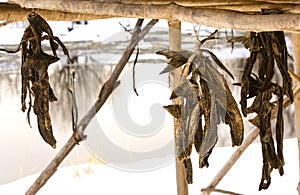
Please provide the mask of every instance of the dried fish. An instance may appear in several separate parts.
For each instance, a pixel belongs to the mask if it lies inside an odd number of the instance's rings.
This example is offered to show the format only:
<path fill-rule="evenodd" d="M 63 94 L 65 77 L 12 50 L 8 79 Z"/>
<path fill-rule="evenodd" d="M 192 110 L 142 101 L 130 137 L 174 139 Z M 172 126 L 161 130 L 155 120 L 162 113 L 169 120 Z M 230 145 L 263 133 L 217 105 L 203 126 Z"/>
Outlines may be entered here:
<path fill-rule="evenodd" d="M 29 94 L 29 107 L 27 113 L 28 122 L 30 125 L 30 118 L 29 118 L 32 105 L 33 105 L 34 112 L 37 117 L 39 131 L 43 139 L 54 148 L 56 147 L 56 141 L 53 135 L 52 128 L 51 119 L 49 111 L 49 102 L 58 101 L 49 83 L 48 69 L 49 65 L 58 61 L 59 59 L 56 53 L 58 46 L 61 46 L 65 55 L 67 55 L 68 59 L 72 61 L 65 45 L 61 42 L 59 38 L 54 36 L 51 28 L 47 22 L 38 14 L 35 12 L 31 12 L 27 17 L 29 25 L 25 30 L 18 48 L 14 51 L 9 51 L 1 48 L 0 51 L 4 51 L 10 53 L 15 53 L 21 50 L 22 54 L 21 72 L 22 78 L 21 100 L 22 106 L 22 110 L 24 113 L 26 109 L 26 98 Z M 53 55 L 49 55 L 42 50 L 42 40 L 49 40 Z M 33 94 L 34 98 L 34 104 L 31 103 Z"/>
<path fill-rule="evenodd" d="M 33 55 L 39 54 L 41 52 L 41 48 L 42 34 L 44 32 L 48 34 L 51 48 L 54 56 L 57 57 L 56 50 L 58 46 L 57 45 L 54 41 L 54 38 L 52 30 L 49 25 L 40 15 L 35 12 L 30 12 L 32 13 L 28 14 L 27 18 L 29 22 L 29 27 L 33 34 L 34 35 L 29 38 L 34 40 L 34 44 L 31 49 L 33 49 Z"/>
<path fill-rule="evenodd" d="M 52 131 L 52 127 L 51 120 L 49 112 L 49 86 L 48 82 L 45 79 L 40 82 L 34 82 L 31 88 L 33 92 L 35 97 L 34 99 L 34 103 L 33 108 L 34 108 L 34 112 L 37 116 L 38 124 L 38 128 L 41 135 L 44 140 L 50 145 L 54 148 L 56 148 L 56 141 L 53 135 Z"/>
<path fill-rule="evenodd" d="M 193 175 L 192 166 L 192 162 L 190 158 L 186 158 L 188 159 L 184 159 L 184 163 L 186 171 L 186 180 L 188 184 L 192 184 L 193 182 Z"/>
<path fill-rule="evenodd" d="M 167 110 L 172 116 L 176 118 L 180 118 L 181 116 L 181 106 L 177 104 L 176 105 L 172 105 L 164 106 L 162 107 Z"/>
<path fill-rule="evenodd" d="M 195 52 L 184 50 L 180 51 L 162 50 L 156 54 L 165 55 L 169 61 L 168 64 L 171 66 L 164 69 L 162 73 L 169 72 L 184 64 L 181 77 L 181 84 L 173 90 L 170 99 L 174 99 L 179 97 L 184 99 L 181 104 L 171 105 L 165 107 L 173 116 L 179 120 L 180 125 L 175 134 L 177 158 L 184 162 L 187 174 L 186 179 L 188 183 L 192 183 L 192 166 L 190 157 L 193 144 L 196 150 L 199 154 L 199 167 L 209 167 L 208 159 L 218 140 L 218 124 L 224 122 L 230 126 L 233 146 L 242 144 L 244 128 L 241 114 L 228 86 L 223 76 L 216 67 L 218 67 L 225 71 L 233 79 L 232 74 L 212 52 L 206 49 L 199 48 Z M 205 40 L 211 39 L 211 36 L 206 39 Z"/>
<path fill-rule="evenodd" d="M 156 54 L 163 55 L 167 57 L 168 60 L 169 58 L 168 66 L 159 74 L 167 73 L 172 71 L 183 65 L 187 62 L 189 58 L 193 53 L 192 51 L 186 50 L 175 51 L 169 50 L 164 50 L 156 52 Z"/>
<path fill-rule="evenodd" d="M 244 115 L 245 116 L 250 113 L 255 113 L 258 115 L 249 121 L 260 129 L 260 138 L 262 146 L 263 162 L 263 168 L 261 182 L 259 186 L 259 190 L 268 188 L 271 182 L 271 177 L 270 175 L 273 169 L 278 169 L 281 176 L 284 173 L 283 168 L 284 163 L 283 150 L 283 133 L 284 129 L 283 120 L 283 96 L 287 95 L 293 103 L 292 81 L 288 71 L 287 60 L 288 54 L 285 39 L 284 32 L 280 31 L 275 32 L 251 32 L 249 36 L 245 37 L 244 39 L 240 38 L 232 41 L 241 40 L 248 44 L 244 46 L 250 50 L 250 57 L 248 58 L 243 71 L 240 84 L 241 88 L 241 108 Z M 275 148 L 271 127 L 271 112 L 275 106 L 274 102 L 270 102 L 272 97 L 277 97 L 277 101 L 275 102 L 278 106 L 275 134 L 277 147 Z M 275 72 L 275 65 L 277 66 L 281 74 L 283 82 L 281 86 L 272 82 Z M 247 99 L 252 97 L 256 97 L 255 98 L 251 106 L 247 107 Z M 255 64 L 258 65 L 258 77 L 252 71 Z M 269 14 L 274 12 L 267 12 L 263 9 L 263 13 Z"/>

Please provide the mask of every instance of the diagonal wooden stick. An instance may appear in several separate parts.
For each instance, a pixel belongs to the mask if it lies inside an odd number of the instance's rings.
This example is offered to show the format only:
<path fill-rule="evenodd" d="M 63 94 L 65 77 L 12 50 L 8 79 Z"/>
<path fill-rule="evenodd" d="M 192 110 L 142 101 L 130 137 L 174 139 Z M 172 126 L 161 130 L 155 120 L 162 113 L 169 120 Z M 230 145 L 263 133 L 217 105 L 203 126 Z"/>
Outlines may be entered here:
<path fill-rule="evenodd" d="M 215 192 L 224 194 L 233 195 L 243 195 L 241 194 L 229 191 L 219 189 L 213 188 L 205 188 L 207 189 L 203 189 L 200 191 L 206 193 L 210 192 L 208 193 Z"/>
<path fill-rule="evenodd" d="M 295 74 L 293 70 L 289 68 L 288 71 L 290 75 L 296 82 L 300 83 L 300 77 L 296 74 Z"/>
<path fill-rule="evenodd" d="M 118 78 L 123 69 L 127 63 L 135 48 L 137 44 L 149 31 L 153 27 L 151 26 L 155 25 L 159 20 L 153 19 L 145 26 L 143 30 L 140 29 L 144 19 L 138 19 L 131 39 L 129 44 L 123 54 L 121 58 L 115 68 L 110 78 L 106 81 L 101 90 L 97 100 L 84 117 L 82 118 L 77 127 L 77 131 L 73 134 L 64 146 L 54 158 L 46 168 L 27 191 L 26 194 L 27 195 L 37 194 L 36 193 L 48 180 L 56 171 L 58 167 L 64 159 L 72 150 L 76 144 L 84 139 L 84 131 L 91 120 L 96 114 L 100 109 L 106 101 L 107 99 L 113 91 L 117 83 Z"/>
<path fill-rule="evenodd" d="M 244 141 L 240 147 L 236 149 L 236 150 L 234 153 L 219 172 L 214 178 L 211 182 L 206 188 L 201 191 L 205 191 L 205 194 L 210 194 L 210 192 L 206 190 L 205 189 L 214 189 L 219 183 L 240 157 L 243 153 L 248 147 L 256 138 L 259 135 L 260 131 L 258 128 L 255 128 L 248 136 Z M 278 106 L 277 104 L 272 111 L 271 115 L 271 119 L 272 119 L 276 118 L 277 114 Z M 288 98 L 285 98 L 283 102 L 283 108 L 285 108 L 289 106 L 291 102 L 290 101 Z M 300 84 L 299 84 L 294 87 L 293 92 L 294 95 L 299 92 L 300 88 Z"/>
<path fill-rule="evenodd" d="M 8 20 L 6 21 L 5 21 L 1 23 L 0 22 L 0 27 L 6 26 L 7 25 L 13 22 Z"/>

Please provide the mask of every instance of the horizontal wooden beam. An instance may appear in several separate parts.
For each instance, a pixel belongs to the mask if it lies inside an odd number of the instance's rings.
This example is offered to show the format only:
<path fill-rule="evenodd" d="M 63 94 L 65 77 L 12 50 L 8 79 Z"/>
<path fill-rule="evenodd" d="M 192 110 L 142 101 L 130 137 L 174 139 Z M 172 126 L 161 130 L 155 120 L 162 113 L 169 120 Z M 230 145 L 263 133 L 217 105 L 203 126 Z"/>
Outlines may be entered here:
<path fill-rule="evenodd" d="M 155 4 L 157 5 L 142 4 L 107 3 L 107 2 L 87 0 L 86 1 L 76 0 L 52 0 L 45 3 L 45 0 L 14 0 L 23 7 L 29 8 L 36 8 L 70 13 L 94 15 L 98 15 L 100 19 L 103 15 L 105 16 L 135 18 L 145 18 L 166 19 L 170 21 L 180 21 L 200 24 L 218 29 L 224 28 L 255 31 L 275 31 L 280 30 L 298 33 L 300 32 L 300 14 L 293 14 L 289 13 L 273 15 L 268 15 L 250 14 L 229 10 L 225 10 L 189 7 L 182 6 L 174 3 L 168 4 Z"/>
<path fill-rule="evenodd" d="M 220 5 L 229 5 L 242 4 L 240 3 L 246 4 L 250 4 L 257 3 L 256 0 L 208 0 L 210 1 L 206 0 L 94 0 L 92 1 L 99 2 L 114 3 L 133 4 L 139 4 L 158 5 L 164 5 L 173 3 L 179 5 L 189 7 L 209 6 Z M 299 4 L 300 2 L 300 0 L 299 0 Z"/>
<path fill-rule="evenodd" d="M 74 21 L 87 20 L 98 19 L 111 18 L 114 16 L 102 15 L 88 14 L 68 13 L 70 12 L 57 11 L 42 9 L 34 9 L 40 14 L 44 16 L 42 17 L 46 19 L 46 20 L 59 21 Z M 14 4 L 0 3 L 0 20 L 9 22 L 22 21 L 28 20 L 27 19 L 27 15 L 33 10 L 31 9 L 21 8 L 21 6 Z"/>
<path fill-rule="evenodd" d="M 262 2 L 275 3 L 279 3 L 277 4 L 284 3 L 299 4 L 300 2 L 300 0 L 254 0 L 254 1 L 258 2 Z"/>
<path fill-rule="evenodd" d="M 194 7 L 213 6 L 227 5 L 246 4 L 254 4 L 265 3 L 282 4 L 286 3 L 293 4 L 300 4 L 300 0 L 208 0 L 159 0 L 91 0 L 98 3 L 113 3 L 134 4 L 138 4 L 159 5 L 164 5 L 173 3 L 179 5 L 189 7 Z M 19 1 L 15 1 L 13 2 L 17 2 Z M 22 0 L 25 1 L 27 0 Z"/>
<path fill-rule="evenodd" d="M 214 9 L 220 9 L 240 12 L 253 13 L 258 13 L 260 12 L 262 8 L 267 9 L 275 9 L 284 10 L 287 12 L 285 13 L 296 14 L 300 14 L 300 4 L 277 3 L 278 4 L 273 3 L 257 2 L 259 3 L 251 4 L 237 4 L 223 5 L 205 6 L 205 8 Z"/>

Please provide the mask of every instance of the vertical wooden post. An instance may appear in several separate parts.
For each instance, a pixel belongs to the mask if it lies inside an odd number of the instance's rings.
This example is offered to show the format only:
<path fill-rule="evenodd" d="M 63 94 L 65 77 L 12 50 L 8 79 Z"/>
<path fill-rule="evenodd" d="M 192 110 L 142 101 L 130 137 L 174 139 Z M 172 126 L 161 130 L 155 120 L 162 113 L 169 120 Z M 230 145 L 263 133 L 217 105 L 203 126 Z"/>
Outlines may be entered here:
<path fill-rule="evenodd" d="M 298 141 L 298 149 L 299 167 L 299 172 L 300 170 L 300 119 L 299 121 L 300 115 L 300 94 L 299 92 L 294 95 L 295 117 L 295 124 Z M 300 76 L 300 34 L 293 34 L 293 38 L 292 40 L 293 44 L 294 62 L 294 71 L 297 76 Z M 300 172 L 299 175 L 299 180 L 297 190 L 298 188 L 298 194 L 300 195 Z M 299 83 L 298 84 L 299 86 Z"/>
<path fill-rule="evenodd" d="M 168 22 L 169 28 L 169 49 L 172 50 L 180 50 L 181 48 L 181 23 L 178 21 L 170 21 Z M 178 160 L 176 156 L 176 171 L 177 191 L 177 195 L 188 195 L 188 185 L 186 179 L 185 180 L 186 175 L 184 166 L 183 162 L 179 161 Z M 170 85 L 172 90 L 176 88 L 179 84 L 180 80 L 180 75 L 178 71 L 175 71 L 171 73 L 170 78 Z M 175 119 L 174 122 L 174 132 L 175 134 L 179 126 L 179 121 Z M 176 147 L 175 145 L 175 149 L 176 151 Z M 176 100 L 179 101 L 181 100 Z"/>

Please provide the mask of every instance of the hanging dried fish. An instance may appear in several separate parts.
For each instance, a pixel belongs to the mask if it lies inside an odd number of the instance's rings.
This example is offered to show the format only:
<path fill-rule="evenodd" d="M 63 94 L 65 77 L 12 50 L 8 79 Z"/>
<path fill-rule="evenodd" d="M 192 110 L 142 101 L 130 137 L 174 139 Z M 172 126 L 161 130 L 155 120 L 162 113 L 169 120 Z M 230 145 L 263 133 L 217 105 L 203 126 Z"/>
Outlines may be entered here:
<path fill-rule="evenodd" d="M 185 158 L 183 162 L 186 170 L 187 170 L 186 175 L 186 180 L 188 184 L 194 183 L 193 182 L 193 176 L 192 167 L 192 163 L 190 158 Z"/>
<path fill-rule="evenodd" d="M 233 78 L 232 74 L 212 52 L 206 49 L 199 48 L 194 52 L 186 50 L 177 51 L 165 50 L 156 53 L 167 57 L 169 66 L 161 72 L 163 73 L 169 72 L 185 64 L 182 71 L 181 83 L 178 87 L 174 89 L 171 95 L 171 99 L 181 97 L 183 100 L 181 105 L 170 105 L 165 107 L 174 117 L 179 119 L 180 123 L 179 129 L 176 133 L 177 158 L 185 163 L 186 171 L 186 178 L 188 183 L 192 183 L 192 165 L 190 157 L 193 144 L 196 150 L 199 154 L 199 167 L 208 167 L 208 158 L 218 140 L 218 124 L 224 122 L 230 126 L 233 146 L 242 144 L 244 128 L 241 114 L 228 86 L 223 76 L 216 67 L 218 67 L 226 72 L 229 76 Z M 208 40 L 212 38 L 211 36 L 204 40 Z"/>
<path fill-rule="evenodd" d="M 169 50 L 164 50 L 156 52 L 156 54 L 163 55 L 167 57 L 168 60 L 169 58 L 168 66 L 159 74 L 167 73 L 172 71 L 185 64 L 189 58 L 193 53 L 192 51 L 186 50 L 175 51 Z"/>
<path fill-rule="evenodd" d="M 287 57 L 288 55 L 285 39 L 284 32 L 280 31 L 274 32 L 258 32 L 260 33 L 251 32 L 249 36 L 232 40 L 230 41 L 233 42 L 240 40 L 248 44 L 244 46 L 250 50 L 250 57 L 248 58 L 243 70 L 240 86 L 241 86 L 241 106 L 244 116 L 250 113 L 255 113 L 258 115 L 249 121 L 260 129 L 260 138 L 262 146 L 263 162 L 263 168 L 261 182 L 259 186 L 259 190 L 268 188 L 271 182 L 271 177 L 270 175 L 273 169 L 278 169 L 281 176 L 284 173 L 283 168 L 284 162 L 283 151 L 283 133 L 284 129 L 283 120 L 283 96 L 286 95 L 293 103 L 292 81 L 288 71 Z M 276 132 L 275 136 L 272 135 L 271 126 L 271 112 L 275 105 L 270 99 L 277 96 L 277 101 L 275 102 L 278 106 L 276 126 Z M 278 68 L 282 77 L 282 86 L 279 85 L 272 82 L 275 72 L 275 64 Z M 251 106 L 247 107 L 247 99 L 252 97 L 256 97 L 255 98 Z M 256 63 L 258 66 L 257 77 L 252 71 Z M 274 13 L 267 10 L 262 10 L 262 14 L 269 14 Z M 276 137 L 276 143 L 277 147 L 275 149 L 275 143 L 272 137 Z"/>
<path fill-rule="evenodd" d="M 10 53 L 17 53 L 21 48 L 22 56 L 21 67 L 22 83 L 21 96 L 22 110 L 24 113 L 26 109 L 26 98 L 29 94 L 29 106 L 27 114 L 29 125 L 30 123 L 30 118 L 29 118 L 32 105 L 33 105 L 34 112 L 37 117 L 39 131 L 43 139 L 54 148 L 56 147 L 56 141 L 53 135 L 52 130 L 51 118 L 49 112 L 49 102 L 57 101 L 49 82 L 48 69 L 49 65 L 58 61 L 59 59 L 57 56 L 56 51 L 59 45 L 62 47 L 64 53 L 68 58 L 71 61 L 68 51 L 64 44 L 60 40 L 59 38 L 54 36 L 52 30 L 46 21 L 39 15 L 35 12 L 31 12 L 27 17 L 29 25 L 25 30 L 18 48 L 14 51 L 9 51 L 1 48 L 0 51 L 4 51 Z M 42 46 L 41 42 L 44 40 L 49 40 L 53 55 L 49 55 L 42 50 Z M 34 96 L 34 103 L 32 104 L 31 94 Z"/>
<path fill-rule="evenodd" d="M 162 107 L 167 110 L 172 116 L 176 118 L 180 118 L 181 116 L 181 106 L 177 104 L 176 105 L 172 105 L 164 106 Z"/>
<path fill-rule="evenodd" d="M 49 112 L 49 103 L 50 99 L 49 94 L 49 90 L 50 88 L 48 83 L 45 79 L 40 82 L 34 82 L 31 88 L 32 91 L 35 97 L 34 98 L 34 102 L 33 109 L 34 107 L 34 112 L 37 116 L 38 124 L 38 128 L 41 135 L 44 140 L 50 145 L 54 148 L 56 147 L 56 141 L 53 135 L 52 131 L 52 127 L 51 120 Z"/>
<path fill-rule="evenodd" d="M 214 61 L 213 61 L 206 57 L 201 55 L 200 55 L 195 59 L 194 63 L 197 68 L 196 71 L 198 71 L 201 76 L 202 80 L 201 89 L 204 94 L 204 98 L 201 98 L 205 101 L 209 100 L 211 105 L 203 106 L 205 116 L 205 107 L 207 107 L 210 112 L 209 116 L 204 117 L 205 118 L 209 118 L 211 122 L 208 122 L 208 119 L 204 120 L 210 125 L 210 128 L 215 129 L 220 122 L 224 122 L 230 126 L 231 130 L 232 144 L 235 145 L 240 145 L 243 139 L 243 125 L 242 118 L 239 111 L 238 107 L 224 78 L 219 72 L 218 70 L 214 68 L 212 62 L 219 63 Z M 213 144 L 212 140 L 209 147 L 208 145 L 205 151 L 200 151 L 200 157 L 202 153 L 203 154 L 208 153 L 210 149 Z M 206 86 L 202 83 L 206 82 Z M 216 121 L 217 125 L 213 123 Z M 213 120 L 214 116 L 216 118 Z"/>

